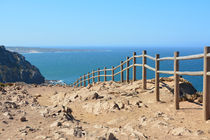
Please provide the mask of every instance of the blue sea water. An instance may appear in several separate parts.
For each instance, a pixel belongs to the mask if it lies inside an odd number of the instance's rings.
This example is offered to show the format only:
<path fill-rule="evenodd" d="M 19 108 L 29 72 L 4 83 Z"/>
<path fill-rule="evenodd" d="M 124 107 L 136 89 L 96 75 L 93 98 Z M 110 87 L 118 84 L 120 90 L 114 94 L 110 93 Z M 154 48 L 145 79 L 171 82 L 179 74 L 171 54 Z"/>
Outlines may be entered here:
<path fill-rule="evenodd" d="M 125 61 L 127 56 L 132 56 L 134 51 L 139 55 L 141 54 L 143 50 L 147 50 L 147 54 L 153 56 L 156 54 L 160 54 L 160 57 L 173 56 L 175 51 L 179 51 L 181 56 L 183 56 L 203 53 L 203 47 L 169 47 L 171 48 L 163 47 L 111 47 L 97 48 L 91 47 L 86 49 L 92 49 L 95 51 L 82 51 L 72 52 L 36 53 L 27 53 L 23 54 L 29 62 L 38 67 L 43 75 L 47 80 L 62 80 L 68 84 L 72 83 L 81 76 L 99 68 L 102 69 L 105 67 L 110 68 L 113 66 L 116 66 L 120 64 L 120 61 Z M 202 58 L 197 60 L 186 60 L 180 61 L 180 71 L 203 71 L 203 62 Z M 202 76 L 182 76 L 191 82 L 198 91 L 202 91 L 203 82 L 202 80 Z M 160 70 L 173 70 L 173 61 L 160 61 Z M 153 71 L 147 70 L 147 75 L 148 79 L 154 78 L 155 75 Z M 141 67 L 137 67 L 137 79 L 141 79 Z M 147 62 L 150 66 L 155 67 L 154 62 L 147 58 Z M 173 76 L 171 75 L 161 74 L 160 77 Z M 141 63 L 141 58 L 137 58 L 137 63 Z M 119 80 L 119 75 L 114 79 Z M 106 74 L 112 74 L 111 73 Z M 129 77 L 132 78 L 132 76 Z"/>

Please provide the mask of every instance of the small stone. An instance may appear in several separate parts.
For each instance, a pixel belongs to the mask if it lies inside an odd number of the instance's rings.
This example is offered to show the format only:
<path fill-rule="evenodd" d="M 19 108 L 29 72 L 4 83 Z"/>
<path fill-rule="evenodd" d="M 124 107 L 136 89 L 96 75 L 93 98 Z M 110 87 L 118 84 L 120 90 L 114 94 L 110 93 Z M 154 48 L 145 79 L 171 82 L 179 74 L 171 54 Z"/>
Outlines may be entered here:
<path fill-rule="evenodd" d="M 143 115 L 143 117 L 142 115 L 140 119 L 139 119 L 141 127 L 142 126 L 146 126 L 146 122 L 147 118 Z"/>
<path fill-rule="evenodd" d="M 49 109 L 47 108 L 44 109 L 39 111 L 41 115 L 41 116 L 46 117 L 49 115 Z"/>
<path fill-rule="evenodd" d="M 196 135 L 201 135 L 205 133 L 201 130 L 197 130 L 196 133 Z"/>
<path fill-rule="evenodd" d="M 119 105 L 115 103 L 113 107 L 113 109 L 116 109 L 120 110 L 120 109 Z"/>
<path fill-rule="evenodd" d="M 185 128 L 181 127 L 177 128 L 174 128 L 171 132 L 172 135 L 177 136 L 186 136 L 191 134 L 191 131 Z"/>
<path fill-rule="evenodd" d="M 21 123 L 22 122 L 26 122 L 26 120 L 27 122 L 26 117 L 24 117 L 24 116 L 20 118 Z"/>
<path fill-rule="evenodd" d="M 7 124 L 9 123 L 6 121 L 2 121 L 2 123 Z"/>
<path fill-rule="evenodd" d="M 85 136 L 84 130 L 83 132 L 82 127 L 76 127 L 75 126 L 73 135 L 76 137 L 81 138 L 84 134 Z"/>
<path fill-rule="evenodd" d="M 158 117 L 162 117 L 164 113 L 159 111 L 157 112 L 156 112 L 155 116 Z"/>
<path fill-rule="evenodd" d="M 93 97 L 91 98 L 93 99 L 97 99 L 95 100 L 103 98 L 103 96 L 101 96 L 97 93 L 94 93 Z"/>
<path fill-rule="evenodd" d="M 9 112 L 6 112 L 2 114 L 7 117 L 9 119 L 13 119 L 13 117 Z"/>
<path fill-rule="evenodd" d="M 20 107 L 15 103 L 13 102 L 7 102 L 9 101 L 5 102 L 4 104 L 6 108 L 11 108 L 16 109 Z"/>
<path fill-rule="evenodd" d="M 13 120 L 11 119 L 14 119 L 13 116 L 12 117 L 10 114 L 9 119 Z"/>
<path fill-rule="evenodd" d="M 63 125 L 62 124 L 61 122 L 57 122 L 57 125 L 58 127 Z"/>
<path fill-rule="evenodd" d="M 41 136 L 36 136 L 35 139 L 46 139 L 46 136 L 45 136 L 39 135 Z"/>
<path fill-rule="evenodd" d="M 113 133 L 110 133 L 108 139 L 109 140 L 118 140 L 114 135 Z"/>

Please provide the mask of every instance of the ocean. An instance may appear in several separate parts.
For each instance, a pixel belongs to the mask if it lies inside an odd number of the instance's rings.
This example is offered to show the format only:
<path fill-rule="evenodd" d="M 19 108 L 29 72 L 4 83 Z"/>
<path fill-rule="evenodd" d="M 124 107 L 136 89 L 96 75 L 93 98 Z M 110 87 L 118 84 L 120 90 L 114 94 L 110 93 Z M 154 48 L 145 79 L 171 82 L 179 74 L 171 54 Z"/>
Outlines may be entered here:
<path fill-rule="evenodd" d="M 127 56 L 132 56 L 134 51 L 139 55 L 142 54 L 142 50 L 146 50 L 148 55 L 153 56 L 156 54 L 160 54 L 160 57 L 173 56 L 175 51 L 179 51 L 180 56 L 190 55 L 203 53 L 204 48 L 200 47 L 140 47 L 88 47 L 90 48 L 85 47 L 90 51 L 84 51 L 62 52 L 56 52 L 34 53 L 23 53 L 26 59 L 32 64 L 38 67 L 43 76 L 48 80 L 59 80 L 68 84 L 75 82 L 75 80 L 93 70 L 97 70 L 98 68 L 103 69 L 104 67 L 108 68 L 119 65 L 121 61 L 125 61 Z M 180 71 L 203 71 L 203 59 L 194 60 L 184 60 L 180 61 Z M 183 78 L 189 80 L 198 91 L 202 91 L 203 84 L 203 80 L 202 76 L 183 76 Z M 173 61 L 167 60 L 169 61 L 160 61 L 160 70 L 173 70 Z M 147 70 L 147 79 L 152 79 L 155 75 L 153 71 Z M 137 67 L 137 79 L 141 79 L 141 67 Z M 147 62 L 150 66 L 155 67 L 154 62 L 147 58 Z M 168 77 L 173 75 L 160 74 L 161 77 Z M 141 58 L 137 58 L 137 63 L 141 63 Z M 119 81 L 119 74 L 115 79 Z M 78 49 L 83 49 L 82 47 Z M 111 74 L 110 72 L 106 74 Z M 132 78 L 132 76 L 129 77 Z M 107 79 L 110 80 L 110 78 Z"/>

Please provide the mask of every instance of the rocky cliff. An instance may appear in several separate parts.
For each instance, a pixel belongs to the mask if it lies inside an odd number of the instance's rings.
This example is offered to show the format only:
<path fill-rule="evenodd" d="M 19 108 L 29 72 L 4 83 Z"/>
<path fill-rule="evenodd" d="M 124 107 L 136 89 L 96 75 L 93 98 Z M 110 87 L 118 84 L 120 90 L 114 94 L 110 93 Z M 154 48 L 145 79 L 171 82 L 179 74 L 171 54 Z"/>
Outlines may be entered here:
<path fill-rule="evenodd" d="M 0 82 L 19 82 L 32 83 L 39 84 L 44 83 L 45 79 L 44 78 L 41 74 L 39 70 L 39 69 L 32 65 L 27 61 L 26 61 L 24 56 L 15 52 L 11 52 L 7 50 L 6 50 L 4 46 L 0 46 Z"/>

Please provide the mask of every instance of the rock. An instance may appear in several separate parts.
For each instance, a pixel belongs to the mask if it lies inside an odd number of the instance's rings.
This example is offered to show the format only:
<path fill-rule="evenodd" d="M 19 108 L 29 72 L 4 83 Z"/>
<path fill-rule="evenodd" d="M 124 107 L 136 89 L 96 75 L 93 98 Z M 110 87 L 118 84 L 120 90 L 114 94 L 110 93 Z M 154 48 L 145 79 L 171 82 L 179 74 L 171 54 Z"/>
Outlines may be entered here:
<path fill-rule="evenodd" d="M 133 135 L 134 135 L 137 140 L 140 140 L 138 139 L 143 140 L 147 140 L 149 138 L 144 134 L 143 133 L 136 131 L 132 131 L 134 132 L 130 134 Z"/>
<path fill-rule="evenodd" d="M 156 127 L 160 129 L 167 128 L 168 128 L 168 123 L 167 123 L 163 121 L 158 121 L 152 126 L 155 127 Z"/>
<path fill-rule="evenodd" d="M 62 105 L 63 109 L 64 115 L 66 119 L 72 121 L 72 123 L 75 119 L 71 113 L 72 113 L 72 112 L 71 108 L 63 106 Z"/>
<path fill-rule="evenodd" d="M 139 119 L 141 127 L 142 126 L 146 126 L 146 122 L 147 118 L 143 115 L 143 117 L 142 115 L 140 119 Z"/>
<path fill-rule="evenodd" d="M 11 108 L 15 109 L 19 108 L 19 105 L 15 104 L 17 103 L 11 102 L 6 101 L 5 103 L 4 101 L 4 106 L 7 108 Z"/>
<path fill-rule="evenodd" d="M 113 133 L 110 133 L 108 137 L 108 140 L 118 140 L 114 135 Z"/>
<path fill-rule="evenodd" d="M 36 136 L 35 139 L 46 139 L 46 136 L 45 136 L 39 135 L 41 136 Z"/>
<path fill-rule="evenodd" d="M 63 137 L 61 133 L 59 132 L 55 132 L 54 135 L 54 139 L 56 139 L 56 140 Z"/>
<path fill-rule="evenodd" d="M 181 127 L 177 128 L 175 128 L 171 130 L 171 134 L 175 136 L 189 136 L 192 132 L 189 130 L 185 128 Z"/>
<path fill-rule="evenodd" d="M 120 110 L 120 108 L 118 104 L 116 102 L 113 107 L 113 109 L 117 109 Z"/>
<path fill-rule="evenodd" d="M 4 94 L 7 92 L 3 87 L 0 87 L 0 91 Z"/>
<path fill-rule="evenodd" d="M 77 94 L 74 98 L 75 99 L 79 97 Z"/>
<path fill-rule="evenodd" d="M 79 137 L 80 138 L 84 136 L 85 134 L 83 129 L 82 131 L 82 127 L 75 127 L 74 130 L 74 134 L 73 134 L 75 137 Z"/>
<path fill-rule="evenodd" d="M 155 113 L 155 117 L 163 117 L 163 115 L 164 113 L 159 111 Z"/>
<path fill-rule="evenodd" d="M 91 98 L 93 99 L 97 99 L 95 100 L 100 99 L 104 97 L 97 94 L 99 93 L 94 93 L 93 97 Z"/>
<path fill-rule="evenodd" d="M 179 86 L 180 97 L 182 97 L 186 95 L 187 94 L 191 95 L 196 94 L 197 90 L 195 89 L 191 83 L 186 81 L 187 82 L 180 83 Z M 174 89 L 172 89 L 172 93 L 174 93 Z"/>
<path fill-rule="evenodd" d="M 49 110 L 50 109 L 46 108 L 44 109 L 43 109 L 39 111 L 41 115 L 41 116 L 45 117 L 49 116 Z"/>
<path fill-rule="evenodd" d="M 142 105 L 142 101 L 138 101 L 137 103 L 136 101 L 136 106 L 137 104 L 138 108 L 142 107 L 143 103 Z"/>
<path fill-rule="evenodd" d="M 62 124 L 61 122 L 57 122 L 57 126 L 59 127 L 63 125 Z"/>
<path fill-rule="evenodd" d="M 2 123 L 7 124 L 9 123 L 6 121 L 2 121 Z"/>
<path fill-rule="evenodd" d="M 22 122 L 26 122 L 26 120 L 27 122 L 26 117 L 24 117 L 24 116 L 20 118 L 21 123 Z"/>
<path fill-rule="evenodd" d="M 2 114 L 7 117 L 9 119 L 13 119 L 13 117 L 9 112 L 6 112 Z"/>
<path fill-rule="evenodd" d="M 39 70 L 39 69 L 32 65 L 27 61 L 26 62 L 25 57 L 20 54 L 15 52 L 11 52 L 7 50 L 6 50 L 4 46 L 0 46 L 0 82 L 20 82 L 31 83 L 40 84 L 45 82 L 45 80 L 43 76 L 41 74 Z"/>
<path fill-rule="evenodd" d="M 196 133 L 197 136 L 204 134 L 205 133 L 201 130 L 197 130 Z"/>
<path fill-rule="evenodd" d="M 69 140 L 66 138 L 59 138 L 59 140 Z"/>

